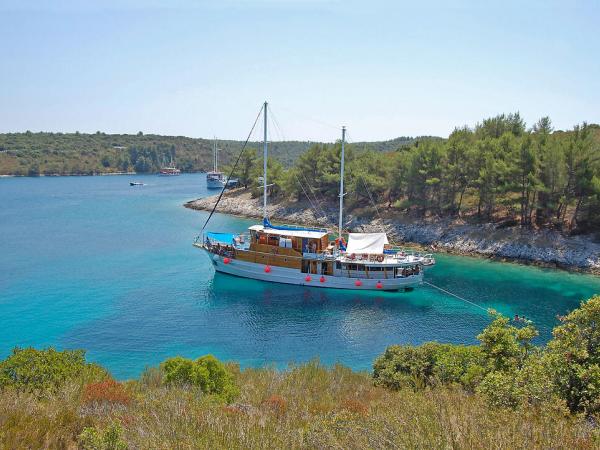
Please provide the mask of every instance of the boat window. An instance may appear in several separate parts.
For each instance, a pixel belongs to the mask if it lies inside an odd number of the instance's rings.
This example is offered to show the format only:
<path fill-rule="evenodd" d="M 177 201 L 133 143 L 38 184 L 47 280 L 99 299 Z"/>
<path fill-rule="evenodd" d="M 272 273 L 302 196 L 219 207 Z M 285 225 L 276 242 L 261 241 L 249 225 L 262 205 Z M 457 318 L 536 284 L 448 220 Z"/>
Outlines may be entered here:
<path fill-rule="evenodd" d="M 341 262 L 337 261 L 336 264 L 336 269 L 341 269 L 342 265 Z"/>

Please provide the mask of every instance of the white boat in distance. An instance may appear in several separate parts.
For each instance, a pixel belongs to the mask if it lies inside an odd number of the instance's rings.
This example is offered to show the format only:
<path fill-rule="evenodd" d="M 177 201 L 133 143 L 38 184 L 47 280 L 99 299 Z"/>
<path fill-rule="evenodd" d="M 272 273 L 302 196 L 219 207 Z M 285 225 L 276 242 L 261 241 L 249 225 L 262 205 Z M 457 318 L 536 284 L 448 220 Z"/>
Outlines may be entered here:
<path fill-rule="evenodd" d="M 424 257 L 407 254 L 389 244 L 386 233 L 349 233 L 347 244 L 343 237 L 342 229 L 344 186 L 344 163 L 345 127 L 342 128 L 341 152 L 341 169 L 339 203 L 339 222 L 336 239 L 330 242 L 328 229 L 285 225 L 273 225 L 267 215 L 267 159 L 268 153 L 267 130 L 267 102 L 263 106 L 264 121 L 263 164 L 263 223 L 251 226 L 246 234 L 235 234 L 203 231 L 193 244 L 208 255 L 216 271 L 237 276 L 271 282 L 327 288 L 358 290 L 408 290 L 422 283 Z"/>
<path fill-rule="evenodd" d="M 222 172 L 218 171 L 218 151 L 216 138 L 215 137 L 213 147 L 213 171 L 207 172 L 206 179 L 207 189 L 221 189 L 225 186 L 226 182 L 226 178 Z"/>

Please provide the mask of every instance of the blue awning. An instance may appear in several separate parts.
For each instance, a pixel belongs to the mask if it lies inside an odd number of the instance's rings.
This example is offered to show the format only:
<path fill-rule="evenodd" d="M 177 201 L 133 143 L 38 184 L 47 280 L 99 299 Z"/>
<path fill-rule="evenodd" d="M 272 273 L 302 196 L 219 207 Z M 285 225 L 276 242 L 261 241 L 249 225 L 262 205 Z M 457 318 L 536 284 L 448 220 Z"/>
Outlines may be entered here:
<path fill-rule="evenodd" d="M 316 228 L 297 226 L 275 225 L 271 224 L 268 218 L 263 218 L 263 225 L 265 229 L 268 228 L 275 230 L 288 231 L 305 231 L 318 232 L 322 232 L 325 230 L 322 228 Z"/>
<path fill-rule="evenodd" d="M 212 240 L 231 245 L 232 244 L 234 243 L 235 234 L 231 233 L 206 232 L 206 237 Z"/>

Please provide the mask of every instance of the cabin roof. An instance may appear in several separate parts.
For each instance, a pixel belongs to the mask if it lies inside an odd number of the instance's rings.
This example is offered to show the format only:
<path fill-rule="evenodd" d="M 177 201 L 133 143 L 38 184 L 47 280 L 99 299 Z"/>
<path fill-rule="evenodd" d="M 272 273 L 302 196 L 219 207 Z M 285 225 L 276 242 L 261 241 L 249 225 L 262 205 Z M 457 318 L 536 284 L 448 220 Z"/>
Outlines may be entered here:
<path fill-rule="evenodd" d="M 327 231 L 312 231 L 299 229 L 287 230 L 282 230 L 271 228 L 266 228 L 262 225 L 256 225 L 249 227 L 249 230 L 260 232 L 263 232 L 267 234 L 288 237 L 297 237 L 315 239 L 320 239 L 328 234 Z"/>

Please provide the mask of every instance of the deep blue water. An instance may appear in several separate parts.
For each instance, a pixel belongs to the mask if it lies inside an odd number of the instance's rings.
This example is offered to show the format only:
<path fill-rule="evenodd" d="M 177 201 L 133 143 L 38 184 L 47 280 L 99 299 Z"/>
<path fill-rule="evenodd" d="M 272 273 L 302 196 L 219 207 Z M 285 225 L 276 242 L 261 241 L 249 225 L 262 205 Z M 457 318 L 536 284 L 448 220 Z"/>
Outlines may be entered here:
<path fill-rule="evenodd" d="M 207 214 L 182 208 L 184 202 L 207 194 L 203 174 L 175 177 L 141 176 L 10 178 L 0 179 L 0 359 L 8 355 L 14 346 L 81 348 L 88 350 L 88 358 L 109 368 L 117 378 L 135 377 L 146 367 L 178 354 L 193 358 L 210 352 L 220 358 L 237 360 L 244 366 L 285 365 L 318 357 L 325 363 L 341 362 L 357 369 L 367 369 L 388 344 L 436 340 L 457 343 L 474 343 L 476 334 L 490 321 L 484 311 L 425 286 L 410 293 L 360 293 L 278 285 L 215 274 L 207 257 L 191 245 Z M 534 320 L 541 332 L 539 343 L 549 339 L 556 315 L 576 307 L 580 300 L 600 292 L 600 278 L 471 258 L 440 255 L 436 267 L 426 272 L 428 280 L 462 296 L 510 315 L 523 314 Z M 208 227 L 214 231 L 242 231 L 252 222 L 216 214 Z M 129 187 L 129 180 L 142 180 L 147 186 Z"/>

